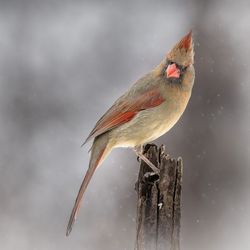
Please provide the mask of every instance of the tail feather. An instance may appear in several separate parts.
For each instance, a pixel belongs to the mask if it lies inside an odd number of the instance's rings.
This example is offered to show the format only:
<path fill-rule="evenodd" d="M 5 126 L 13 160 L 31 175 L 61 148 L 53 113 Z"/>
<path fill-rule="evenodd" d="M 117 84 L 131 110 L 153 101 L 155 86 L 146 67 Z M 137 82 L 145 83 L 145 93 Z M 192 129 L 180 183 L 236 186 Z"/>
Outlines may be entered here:
<path fill-rule="evenodd" d="M 103 135 L 96 137 L 93 143 L 90 160 L 89 167 L 86 173 L 80 188 L 73 208 L 71 214 L 68 224 L 66 234 L 68 236 L 72 230 L 75 221 L 80 208 L 81 201 L 83 197 L 83 195 L 92 177 L 97 167 L 104 159 L 107 156 L 111 149 L 108 148 L 108 141 L 107 134 L 103 134 Z"/>

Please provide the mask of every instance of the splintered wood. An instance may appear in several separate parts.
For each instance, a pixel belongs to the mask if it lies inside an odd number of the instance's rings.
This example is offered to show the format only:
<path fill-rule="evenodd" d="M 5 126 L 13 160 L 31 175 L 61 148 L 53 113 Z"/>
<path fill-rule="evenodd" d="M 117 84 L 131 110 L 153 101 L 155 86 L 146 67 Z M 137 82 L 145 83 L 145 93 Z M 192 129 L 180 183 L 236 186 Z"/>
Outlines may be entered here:
<path fill-rule="evenodd" d="M 137 216 L 137 229 L 136 250 L 180 250 L 180 237 L 181 197 L 183 164 L 181 158 L 173 159 L 165 153 L 164 145 L 157 149 L 156 145 L 149 144 L 144 147 L 143 154 L 160 170 L 159 175 L 154 173 L 148 165 L 141 160 L 140 168 L 136 189 L 138 193 Z"/>

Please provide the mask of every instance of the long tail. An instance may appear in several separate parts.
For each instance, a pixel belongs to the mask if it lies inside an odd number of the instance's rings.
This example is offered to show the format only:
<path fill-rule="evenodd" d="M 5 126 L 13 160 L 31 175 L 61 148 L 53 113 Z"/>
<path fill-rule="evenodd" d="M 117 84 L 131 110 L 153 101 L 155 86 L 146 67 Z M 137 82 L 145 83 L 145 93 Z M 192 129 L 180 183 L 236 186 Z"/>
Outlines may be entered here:
<path fill-rule="evenodd" d="M 73 225 L 75 221 L 80 208 L 81 201 L 83 197 L 83 195 L 92 177 L 98 165 L 104 160 L 106 156 L 110 153 L 111 149 L 108 145 L 108 136 L 106 133 L 95 138 L 91 151 L 91 156 L 89 164 L 89 167 L 86 173 L 82 183 L 79 191 L 73 208 L 71 214 L 68 224 L 66 233 L 67 237 L 70 233 L 72 229 Z"/>

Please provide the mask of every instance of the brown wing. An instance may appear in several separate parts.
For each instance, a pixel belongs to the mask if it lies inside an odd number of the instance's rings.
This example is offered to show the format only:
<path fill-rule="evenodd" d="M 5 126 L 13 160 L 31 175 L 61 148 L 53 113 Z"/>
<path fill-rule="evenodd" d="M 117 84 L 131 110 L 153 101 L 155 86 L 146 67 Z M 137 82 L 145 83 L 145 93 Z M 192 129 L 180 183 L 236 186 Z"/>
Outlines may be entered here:
<path fill-rule="evenodd" d="M 123 97 L 110 108 L 96 124 L 94 128 L 89 135 L 83 145 L 91 138 L 95 137 L 104 133 L 133 119 L 134 116 L 139 112 L 143 110 L 155 107 L 160 105 L 164 100 L 158 88 L 154 88 L 132 97 Z"/>

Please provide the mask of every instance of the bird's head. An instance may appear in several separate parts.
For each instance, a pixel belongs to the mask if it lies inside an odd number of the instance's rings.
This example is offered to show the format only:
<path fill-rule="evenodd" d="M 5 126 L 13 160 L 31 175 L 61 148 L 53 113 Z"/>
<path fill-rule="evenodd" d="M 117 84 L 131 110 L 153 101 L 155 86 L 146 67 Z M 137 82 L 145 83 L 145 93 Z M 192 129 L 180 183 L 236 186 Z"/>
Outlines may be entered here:
<path fill-rule="evenodd" d="M 160 69 L 161 75 L 168 83 L 182 85 L 185 89 L 185 87 L 189 89 L 192 88 L 194 80 L 194 69 L 193 65 L 194 61 L 194 55 L 192 37 L 192 33 L 191 31 L 186 35 L 167 53 L 166 57 L 160 65 Z"/>

